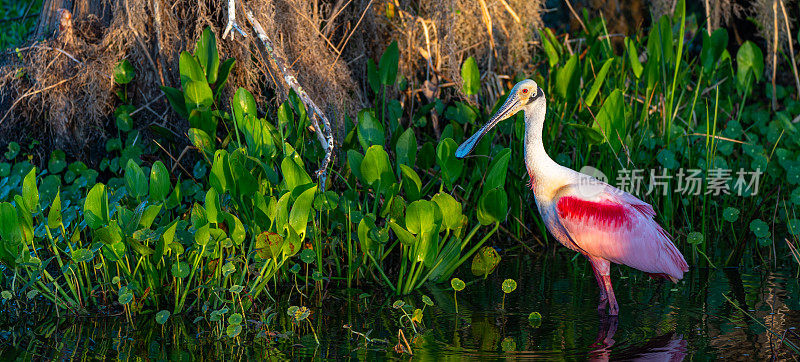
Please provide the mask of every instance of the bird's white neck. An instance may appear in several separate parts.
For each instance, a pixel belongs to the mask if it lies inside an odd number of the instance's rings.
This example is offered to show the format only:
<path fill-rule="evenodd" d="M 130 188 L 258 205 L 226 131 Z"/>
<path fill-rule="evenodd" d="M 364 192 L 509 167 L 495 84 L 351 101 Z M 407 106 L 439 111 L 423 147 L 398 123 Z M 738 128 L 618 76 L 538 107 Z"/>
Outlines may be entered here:
<path fill-rule="evenodd" d="M 525 123 L 524 152 L 524 159 L 528 173 L 531 178 L 531 185 L 537 198 L 551 196 L 556 189 L 564 185 L 570 175 L 565 173 L 564 168 L 551 159 L 545 150 L 542 139 L 543 127 L 546 110 L 546 102 L 543 97 L 530 104 L 524 109 Z"/>

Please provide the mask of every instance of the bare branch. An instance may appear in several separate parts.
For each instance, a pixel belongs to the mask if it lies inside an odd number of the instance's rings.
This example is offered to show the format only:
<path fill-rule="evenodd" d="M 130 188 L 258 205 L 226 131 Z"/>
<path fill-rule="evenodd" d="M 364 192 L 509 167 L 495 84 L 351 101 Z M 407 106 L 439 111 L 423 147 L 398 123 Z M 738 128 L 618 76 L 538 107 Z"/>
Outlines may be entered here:
<path fill-rule="evenodd" d="M 287 62 L 280 55 L 275 52 L 275 48 L 273 43 L 264 30 L 249 8 L 244 7 L 245 14 L 269 56 L 283 76 L 285 82 L 294 90 L 310 112 L 310 118 L 312 121 L 312 125 L 319 141 L 325 151 L 325 156 L 318 171 L 316 172 L 321 190 L 324 192 L 326 184 L 327 168 L 332 160 L 334 145 L 333 134 L 330 122 L 326 116 L 300 85 L 295 76 L 290 73 L 286 66 Z M 322 128 L 319 124 L 320 119 L 322 122 Z"/>

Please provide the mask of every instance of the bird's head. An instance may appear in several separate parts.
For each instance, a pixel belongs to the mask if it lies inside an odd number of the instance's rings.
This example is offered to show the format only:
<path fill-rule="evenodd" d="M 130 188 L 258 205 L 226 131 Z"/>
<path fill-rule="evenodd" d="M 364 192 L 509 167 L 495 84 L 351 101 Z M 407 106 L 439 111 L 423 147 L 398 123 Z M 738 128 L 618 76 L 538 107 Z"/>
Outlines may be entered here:
<path fill-rule="evenodd" d="M 457 158 L 463 158 L 471 152 L 483 136 L 501 121 L 509 118 L 534 102 L 538 100 L 544 100 L 544 95 L 543 91 L 534 80 L 526 79 L 516 84 L 510 92 L 506 100 L 498 110 L 482 128 L 459 146 L 455 153 Z"/>

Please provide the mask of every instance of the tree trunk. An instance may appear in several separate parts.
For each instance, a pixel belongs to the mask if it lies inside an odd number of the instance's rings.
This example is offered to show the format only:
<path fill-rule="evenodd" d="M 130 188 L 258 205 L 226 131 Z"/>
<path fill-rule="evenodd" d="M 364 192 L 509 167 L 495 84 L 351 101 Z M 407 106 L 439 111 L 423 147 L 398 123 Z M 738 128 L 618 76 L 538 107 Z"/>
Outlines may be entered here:
<path fill-rule="evenodd" d="M 34 33 L 34 39 L 45 39 L 51 37 L 58 28 L 60 19 L 59 14 L 59 10 L 63 9 L 69 11 L 72 15 L 73 19 L 81 19 L 93 15 L 105 25 L 108 24 L 112 16 L 110 3 L 102 0 L 44 0 L 39 18 Z"/>

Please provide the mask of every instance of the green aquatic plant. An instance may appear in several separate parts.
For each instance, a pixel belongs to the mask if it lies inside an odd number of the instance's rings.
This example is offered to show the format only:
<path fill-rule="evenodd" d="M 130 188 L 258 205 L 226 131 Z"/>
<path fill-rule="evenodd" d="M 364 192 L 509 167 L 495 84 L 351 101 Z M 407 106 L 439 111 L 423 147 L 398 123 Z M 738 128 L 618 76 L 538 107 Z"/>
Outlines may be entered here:
<path fill-rule="evenodd" d="M 505 297 L 506 295 L 511 293 L 516 290 L 517 286 L 517 284 L 515 280 L 511 279 L 505 279 L 502 284 L 501 288 L 503 292 L 503 297 L 501 309 L 505 309 Z"/>
<path fill-rule="evenodd" d="M 458 313 L 457 292 L 458 292 L 462 290 L 467 286 L 465 284 L 461 279 L 457 278 L 452 278 L 450 284 L 454 291 L 455 310 L 457 314 Z"/>

